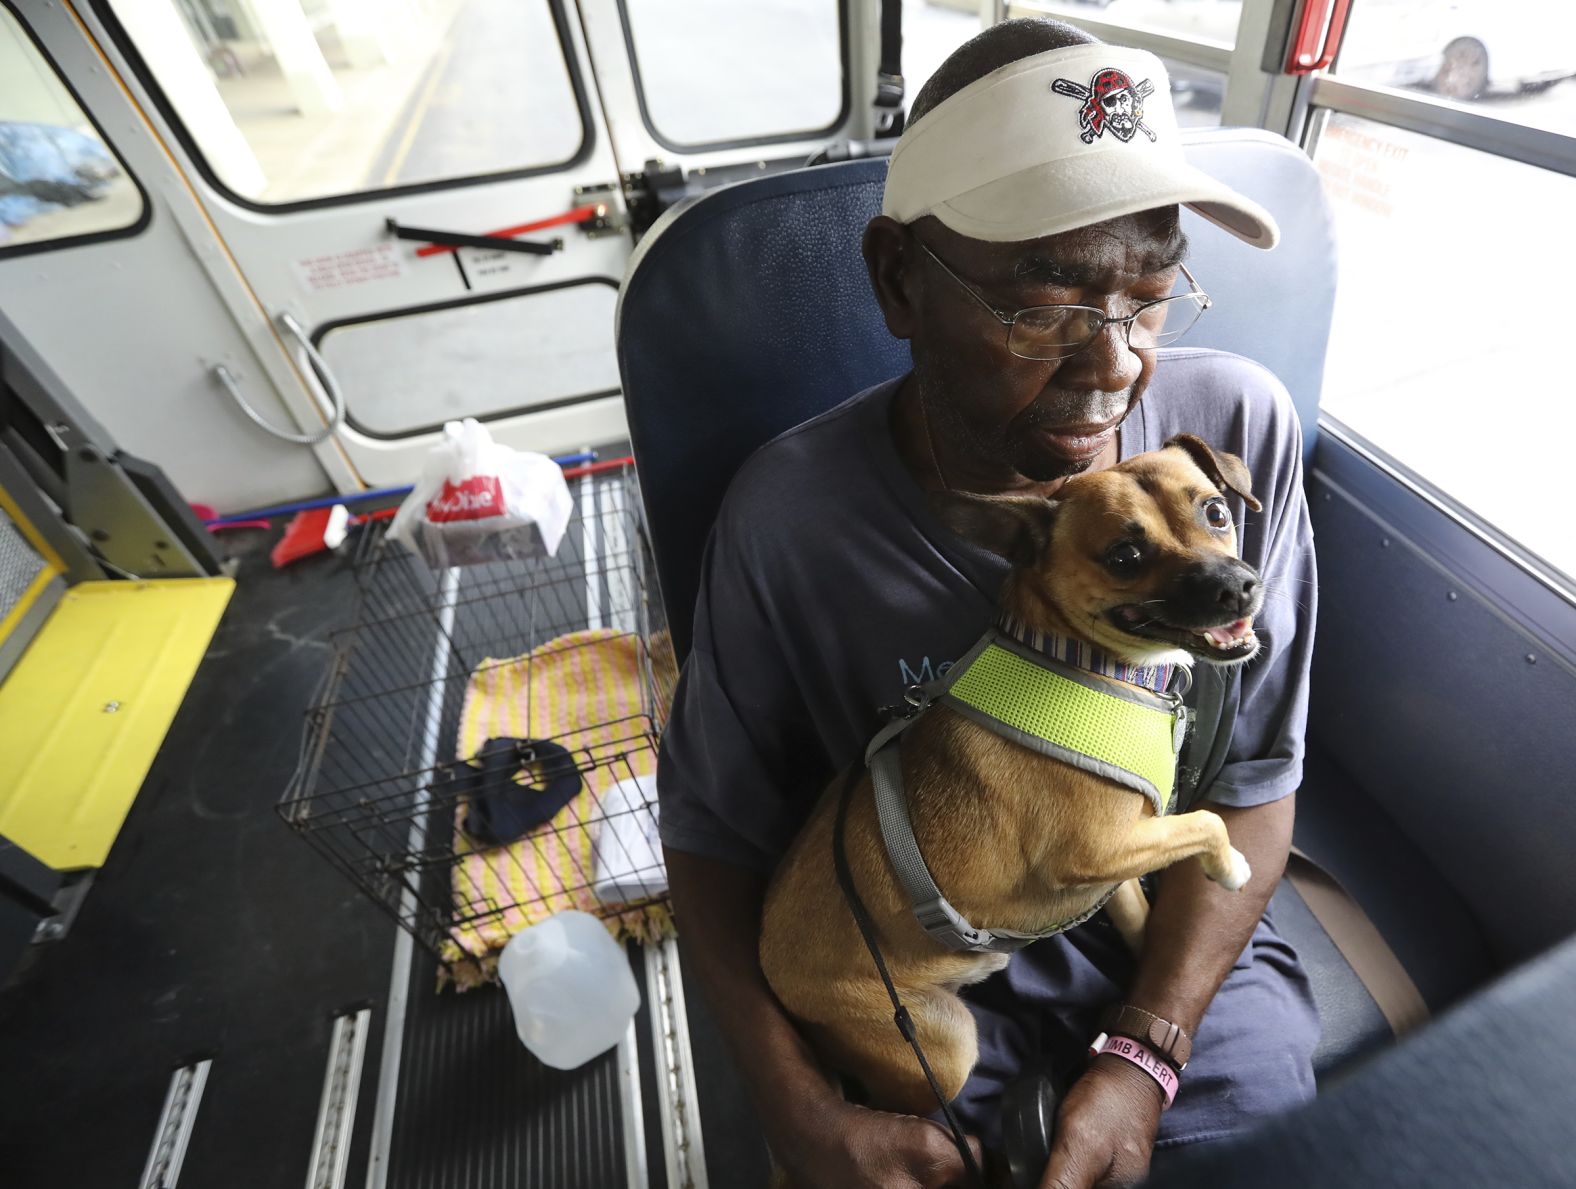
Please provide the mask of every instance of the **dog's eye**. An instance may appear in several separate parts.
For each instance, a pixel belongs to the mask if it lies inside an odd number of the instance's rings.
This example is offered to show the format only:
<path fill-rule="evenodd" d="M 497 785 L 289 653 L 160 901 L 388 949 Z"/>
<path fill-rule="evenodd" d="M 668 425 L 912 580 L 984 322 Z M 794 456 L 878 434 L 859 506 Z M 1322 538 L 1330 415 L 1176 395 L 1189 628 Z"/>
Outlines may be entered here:
<path fill-rule="evenodd" d="M 1224 501 L 1219 499 L 1214 499 L 1205 505 L 1204 512 L 1206 522 L 1211 528 L 1222 529 L 1231 525 L 1230 513 Z"/>
<path fill-rule="evenodd" d="M 1119 574 L 1131 571 L 1142 560 L 1143 554 L 1137 545 L 1130 541 L 1123 541 L 1109 548 L 1104 560 L 1107 567 Z"/>

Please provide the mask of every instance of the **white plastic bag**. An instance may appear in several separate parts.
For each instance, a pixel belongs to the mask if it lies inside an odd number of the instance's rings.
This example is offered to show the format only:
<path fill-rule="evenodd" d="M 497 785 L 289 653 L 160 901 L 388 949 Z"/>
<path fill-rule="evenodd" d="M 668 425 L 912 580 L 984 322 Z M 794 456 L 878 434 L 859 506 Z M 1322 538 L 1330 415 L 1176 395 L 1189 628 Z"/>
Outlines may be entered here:
<path fill-rule="evenodd" d="M 499 956 L 498 973 L 508 995 L 520 1041 L 544 1064 L 560 1069 L 574 1069 L 619 1043 L 639 1005 L 640 995 L 624 951 L 596 916 L 568 909 L 515 934 Z"/>
<path fill-rule="evenodd" d="M 658 829 L 658 806 L 655 776 L 646 775 L 616 782 L 603 796 L 601 806 L 604 822 L 596 850 L 592 891 L 602 904 L 630 903 L 665 893 L 669 889 Z"/>
<path fill-rule="evenodd" d="M 433 570 L 501 560 L 521 560 L 555 554 L 568 522 L 573 502 L 560 467 L 545 455 L 513 450 L 495 443 L 485 427 L 473 418 L 444 425 L 444 440 L 428 454 L 421 477 L 399 508 L 388 535 L 420 554 Z"/>

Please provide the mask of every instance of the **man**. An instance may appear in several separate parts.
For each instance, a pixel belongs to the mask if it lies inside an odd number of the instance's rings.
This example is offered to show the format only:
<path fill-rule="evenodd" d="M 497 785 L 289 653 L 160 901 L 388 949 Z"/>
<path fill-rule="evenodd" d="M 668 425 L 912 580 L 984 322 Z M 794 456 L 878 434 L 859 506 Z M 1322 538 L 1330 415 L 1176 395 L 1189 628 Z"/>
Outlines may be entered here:
<path fill-rule="evenodd" d="M 980 1027 L 981 1061 L 957 1104 L 969 1130 L 995 1145 L 999 1092 L 1020 1074 L 1050 1065 L 1077 1076 L 1063 1102 L 1046 1186 L 1132 1185 L 1148 1171 L 1152 1149 L 1210 1140 L 1310 1097 L 1317 1019 L 1295 956 L 1262 915 L 1285 863 L 1300 772 L 1315 588 L 1296 419 L 1284 391 L 1263 368 L 1214 351 L 1165 351 L 1129 317 L 1143 304 L 1186 291 L 1179 201 L 1260 247 L 1274 243 L 1274 225 L 1262 210 L 1182 163 L 1162 65 L 1150 55 L 1105 45 L 1057 22 L 1014 21 L 990 29 L 957 51 L 921 91 L 890 166 L 883 214 L 867 227 L 863 251 L 889 331 L 912 342 L 913 372 L 861 395 L 766 446 L 737 475 L 712 532 L 696 615 L 694 648 L 683 673 L 659 768 L 663 835 L 689 971 L 700 981 L 749 1084 L 774 1153 L 800 1187 L 904 1187 L 961 1184 L 962 1159 L 937 1123 L 852 1106 L 835 1093 L 766 985 L 757 961 L 761 899 L 771 869 L 832 773 L 855 760 L 907 683 L 936 676 L 990 624 L 1006 563 L 943 529 L 926 507 L 927 491 L 1053 494 L 1066 477 L 1158 446 L 1186 430 L 1247 460 L 1264 512 L 1239 518 L 1243 553 L 1272 591 L 1256 626 L 1266 650 L 1246 671 L 1200 671 L 1194 693 L 1200 724 L 1185 759 L 1199 798 L 1221 814 L 1255 874 L 1242 893 L 1223 892 L 1187 862 L 1159 875 L 1144 955 L 1135 964 L 1109 926 L 1097 921 L 1035 944 L 967 995 Z M 1175 1105 L 1163 1114 L 1159 1083 L 1114 1055 L 1081 1064 L 1104 1010 L 1122 1003 L 1175 1025 L 1194 1042 Z M 1020 312 L 1053 304 L 1089 310 Z"/>

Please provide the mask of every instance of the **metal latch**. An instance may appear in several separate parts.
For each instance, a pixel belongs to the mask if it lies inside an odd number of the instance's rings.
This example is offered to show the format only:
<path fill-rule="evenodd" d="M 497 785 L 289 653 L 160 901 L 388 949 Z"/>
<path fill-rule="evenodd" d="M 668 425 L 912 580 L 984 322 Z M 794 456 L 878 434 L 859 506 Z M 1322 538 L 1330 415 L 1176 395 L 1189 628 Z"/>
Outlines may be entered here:
<path fill-rule="evenodd" d="M 879 138 L 896 138 L 903 131 L 905 120 L 903 101 L 905 94 L 905 80 L 903 75 L 883 71 L 878 73 L 876 92 L 873 105 L 875 110 L 875 135 Z"/>
<path fill-rule="evenodd" d="M 649 159 L 642 170 L 624 174 L 621 180 L 630 222 L 637 235 L 649 228 L 666 208 L 685 196 L 686 187 L 684 170 L 679 166 L 671 166 L 657 159 Z"/>
<path fill-rule="evenodd" d="M 618 183 L 609 182 L 585 186 L 575 186 L 573 193 L 575 207 L 594 206 L 594 214 L 578 223 L 580 231 L 590 239 L 623 234 L 627 227 L 627 221 L 613 200 L 618 190 Z"/>

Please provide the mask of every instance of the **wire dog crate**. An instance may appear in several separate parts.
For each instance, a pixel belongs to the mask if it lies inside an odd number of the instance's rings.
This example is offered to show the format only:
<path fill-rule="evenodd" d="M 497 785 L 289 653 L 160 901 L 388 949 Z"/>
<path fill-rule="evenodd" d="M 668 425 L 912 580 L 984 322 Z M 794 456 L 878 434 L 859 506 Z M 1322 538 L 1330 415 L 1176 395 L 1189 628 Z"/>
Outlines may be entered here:
<path fill-rule="evenodd" d="M 352 624 L 333 635 L 330 665 L 307 716 L 298 768 L 279 806 L 282 817 L 419 941 L 462 986 L 489 976 L 492 958 L 514 932 L 562 909 L 575 908 L 601 915 L 621 935 L 651 939 L 668 929 L 665 883 L 655 829 L 655 749 L 676 676 L 666 634 L 653 620 L 649 553 L 633 468 L 626 464 L 572 480 L 577 506 L 555 556 L 429 571 L 422 560 L 372 527 L 356 550 L 357 606 Z M 481 775 L 475 759 L 502 740 L 515 749 L 510 773 Z M 516 837 L 500 837 L 495 818 L 501 806 L 516 817 L 551 812 Z M 580 779 L 567 802 L 546 795 L 570 770 Z"/>

